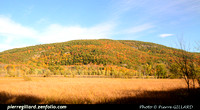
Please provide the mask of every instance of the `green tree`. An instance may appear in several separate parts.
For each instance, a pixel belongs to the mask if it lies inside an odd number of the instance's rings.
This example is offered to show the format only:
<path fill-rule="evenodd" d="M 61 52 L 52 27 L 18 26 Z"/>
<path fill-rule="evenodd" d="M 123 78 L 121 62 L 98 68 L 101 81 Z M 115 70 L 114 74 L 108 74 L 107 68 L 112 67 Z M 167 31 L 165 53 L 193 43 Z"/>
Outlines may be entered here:
<path fill-rule="evenodd" d="M 162 78 L 166 77 L 167 70 L 164 64 L 158 64 L 156 67 L 156 73 L 159 79 L 161 76 Z"/>
<path fill-rule="evenodd" d="M 172 73 L 171 78 L 181 78 L 182 76 L 181 72 L 180 71 L 180 67 L 175 63 L 173 63 L 171 64 L 169 69 L 171 73 Z"/>

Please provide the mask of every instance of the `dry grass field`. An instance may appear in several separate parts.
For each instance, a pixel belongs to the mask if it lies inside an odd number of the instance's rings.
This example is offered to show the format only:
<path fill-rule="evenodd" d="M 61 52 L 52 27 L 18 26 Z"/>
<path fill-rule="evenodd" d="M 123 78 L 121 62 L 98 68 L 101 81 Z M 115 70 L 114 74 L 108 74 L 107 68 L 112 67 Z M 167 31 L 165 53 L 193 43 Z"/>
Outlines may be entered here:
<path fill-rule="evenodd" d="M 183 79 L 128 79 L 96 78 L 71 78 L 57 77 L 59 78 L 51 77 L 32 77 L 30 81 L 25 81 L 24 78 L 10 78 L 0 78 L 0 104 L 9 104 L 13 103 L 20 104 L 106 104 L 104 103 L 113 104 L 111 103 L 118 104 L 122 104 L 126 103 L 131 104 L 138 104 L 145 103 L 150 104 L 157 103 L 171 103 L 173 104 L 178 103 L 193 103 L 193 98 L 198 96 L 188 96 L 187 93 L 186 85 Z M 192 97 L 192 98 L 189 98 L 189 102 L 187 101 L 185 102 L 185 98 Z M 198 89 L 194 91 L 200 91 Z"/>

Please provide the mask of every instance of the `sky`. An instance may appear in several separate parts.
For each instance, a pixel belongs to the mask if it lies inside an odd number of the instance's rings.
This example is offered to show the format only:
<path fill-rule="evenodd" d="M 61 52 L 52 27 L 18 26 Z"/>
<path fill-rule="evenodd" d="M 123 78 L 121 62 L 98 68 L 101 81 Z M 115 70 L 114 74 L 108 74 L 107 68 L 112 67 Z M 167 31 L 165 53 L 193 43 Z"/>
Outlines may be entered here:
<path fill-rule="evenodd" d="M 136 40 L 161 44 L 170 47 L 177 47 L 177 41 L 182 39 L 191 46 L 191 51 L 195 51 L 196 43 L 200 41 L 200 0 L 0 0 L 0 52 L 10 49 L 49 43 L 62 42 L 79 39 L 103 39 L 126 40 Z"/>

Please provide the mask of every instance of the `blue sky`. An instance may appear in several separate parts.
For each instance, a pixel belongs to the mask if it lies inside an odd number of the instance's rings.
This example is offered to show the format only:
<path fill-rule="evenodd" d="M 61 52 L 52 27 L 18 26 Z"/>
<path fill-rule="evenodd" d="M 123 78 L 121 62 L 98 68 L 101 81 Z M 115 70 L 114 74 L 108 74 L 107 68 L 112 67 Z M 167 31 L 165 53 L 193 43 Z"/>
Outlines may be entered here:
<path fill-rule="evenodd" d="M 103 38 L 119 40 L 137 40 L 141 41 L 159 43 L 167 46 L 176 47 L 177 38 L 178 39 L 182 37 L 193 49 L 198 41 L 200 41 L 200 0 L 0 0 L 0 52 L 9 49 L 48 43 L 61 42 L 78 39 L 98 39 Z"/>

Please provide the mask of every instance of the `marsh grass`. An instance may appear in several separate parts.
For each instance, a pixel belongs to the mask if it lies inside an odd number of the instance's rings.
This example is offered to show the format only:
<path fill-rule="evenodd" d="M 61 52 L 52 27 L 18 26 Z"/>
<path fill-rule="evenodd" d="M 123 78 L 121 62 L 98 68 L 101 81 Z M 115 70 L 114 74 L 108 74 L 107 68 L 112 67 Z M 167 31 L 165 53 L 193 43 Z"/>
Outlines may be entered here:
<path fill-rule="evenodd" d="M 9 104 L 13 103 L 18 104 L 142 104 L 140 103 L 149 104 L 167 104 L 169 103 L 174 104 L 191 103 L 195 103 L 195 100 L 200 100 L 199 93 L 199 88 L 193 89 L 191 93 L 187 93 L 186 84 L 180 79 L 122 79 L 100 78 L 54 78 L 50 77 L 46 78 L 38 78 L 32 77 L 30 81 L 27 81 L 22 78 L 0 78 L 0 104 Z M 187 98 L 188 100 L 184 102 Z"/>

